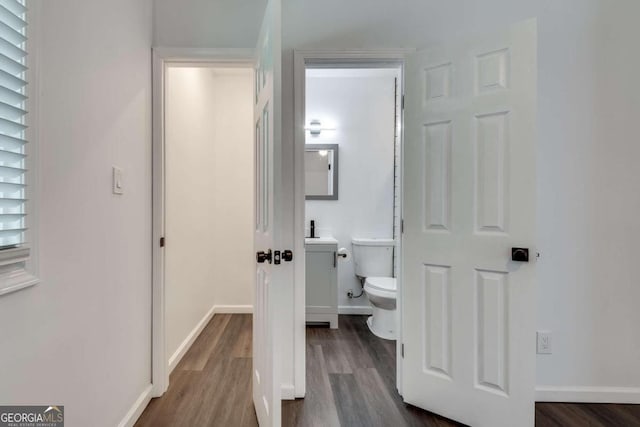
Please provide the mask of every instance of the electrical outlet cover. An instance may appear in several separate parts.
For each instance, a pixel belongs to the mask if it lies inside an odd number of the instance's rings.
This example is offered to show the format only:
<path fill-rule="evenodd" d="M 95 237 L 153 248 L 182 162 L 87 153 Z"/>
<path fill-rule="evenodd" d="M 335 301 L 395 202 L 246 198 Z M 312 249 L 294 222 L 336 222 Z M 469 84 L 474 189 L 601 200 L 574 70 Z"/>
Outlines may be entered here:
<path fill-rule="evenodd" d="M 537 354 L 552 354 L 552 333 L 549 331 L 537 331 Z"/>

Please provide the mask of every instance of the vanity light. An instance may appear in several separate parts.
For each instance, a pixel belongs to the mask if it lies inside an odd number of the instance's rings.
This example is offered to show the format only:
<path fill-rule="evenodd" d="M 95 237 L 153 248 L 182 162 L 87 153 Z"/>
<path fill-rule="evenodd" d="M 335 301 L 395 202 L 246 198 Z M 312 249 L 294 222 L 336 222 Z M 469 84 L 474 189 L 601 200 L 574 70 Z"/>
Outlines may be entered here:
<path fill-rule="evenodd" d="M 312 120 L 310 123 L 309 130 L 311 135 L 320 135 L 322 129 L 321 124 L 321 122 L 317 120 Z"/>
<path fill-rule="evenodd" d="M 313 136 L 319 136 L 323 130 L 336 130 L 333 128 L 322 127 L 322 125 L 320 121 L 316 119 L 310 121 L 309 126 L 305 127 L 305 130 L 309 131 L 309 133 Z"/>
<path fill-rule="evenodd" d="M 326 150 L 319 150 L 318 153 L 320 156 L 325 157 L 328 155 L 328 151 Z"/>

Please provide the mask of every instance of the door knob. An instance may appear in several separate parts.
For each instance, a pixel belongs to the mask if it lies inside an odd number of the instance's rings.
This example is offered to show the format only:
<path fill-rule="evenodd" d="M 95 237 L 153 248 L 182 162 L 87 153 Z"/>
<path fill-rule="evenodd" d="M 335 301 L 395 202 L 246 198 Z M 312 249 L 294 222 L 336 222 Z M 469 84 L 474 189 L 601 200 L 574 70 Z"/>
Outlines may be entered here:
<path fill-rule="evenodd" d="M 270 248 L 267 252 L 261 251 L 260 251 L 256 253 L 256 257 L 257 263 L 264 263 L 265 261 L 271 264 L 272 260 L 272 252 Z"/>
<path fill-rule="evenodd" d="M 282 253 L 282 259 L 287 262 L 289 262 L 293 260 L 293 252 L 290 250 L 284 250 Z"/>
<path fill-rule="evenodd" d="M 529 262 L 529 249 L 527 248 L 512 248 L 511 253 L 511 257 L 512 261 L 521 262 Z"/>

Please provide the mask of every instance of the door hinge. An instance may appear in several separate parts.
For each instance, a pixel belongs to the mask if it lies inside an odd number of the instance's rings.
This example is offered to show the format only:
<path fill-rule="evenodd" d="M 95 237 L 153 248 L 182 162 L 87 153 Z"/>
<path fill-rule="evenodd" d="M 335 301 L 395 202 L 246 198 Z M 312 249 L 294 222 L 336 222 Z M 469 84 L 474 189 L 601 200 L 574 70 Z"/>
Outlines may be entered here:
<path fill-rule="evenodd" d="M 404 110 L 405 106 L 405 98 L 404 93 L 401 98 L 401 109 Z"/>
<path fill-rule="evenodd" d="M 401 357 L 404 358 L 404 353 L 405 355 L 404 351 L 405 347 L 403 342 L 401 345 Z"/>
<path fill-rule="evenodd" d="M 165 247 L 165 237 L 161 237 L 160 240 L 159 245 L 160 243 L 160 247 Z"/>
<path fill-rule="evenodd" d="M 401 234 L 404 234 L 404 219 L 401 219 L 400 230 Z"/>

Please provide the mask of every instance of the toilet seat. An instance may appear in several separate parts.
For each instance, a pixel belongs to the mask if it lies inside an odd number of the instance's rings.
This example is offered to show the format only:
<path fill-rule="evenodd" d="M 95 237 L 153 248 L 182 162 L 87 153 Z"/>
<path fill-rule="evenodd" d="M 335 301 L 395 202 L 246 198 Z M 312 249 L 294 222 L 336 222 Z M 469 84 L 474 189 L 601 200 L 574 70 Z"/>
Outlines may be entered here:
<path fill-rule="evenodd" d="M 365 284 L 368 288 L 380 291 L 392 292 L 396 292 L 397 289 L 396 284 L 396 278 L 390 277 L 369 277 L 365 279 Z"/>
<path fill-rule="evenodd" d="M 396 340 L 396 304 L 397 294 L 396 279 L 392 277 L 368 277 L 365 281 L 364 290 L 372 306 L 372 316 L 368 318 L 367 324 L 372 333 L 380 338 L 392 340 Z"/>

